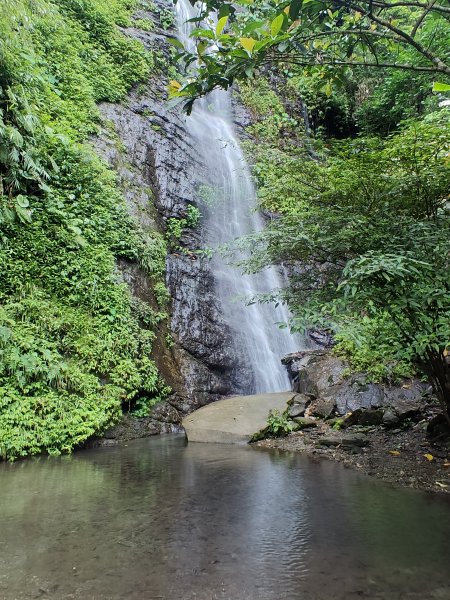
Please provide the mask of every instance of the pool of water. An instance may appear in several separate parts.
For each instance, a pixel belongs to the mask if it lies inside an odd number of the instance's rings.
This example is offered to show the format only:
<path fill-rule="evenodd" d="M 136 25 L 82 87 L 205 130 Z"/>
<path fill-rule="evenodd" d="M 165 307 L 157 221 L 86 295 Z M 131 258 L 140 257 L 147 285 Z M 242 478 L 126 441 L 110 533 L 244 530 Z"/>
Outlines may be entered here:
<path fill-rule="evenodd" d="M 450 503 L 449 498 L 396 489 L 328 462 L 315 462 L 301 455 L 222 445 L 186 444 L 182 436 L 168 436 L 133 442 L 129 446 L 81 451 L 70 457 L 40 459 L 0 465 L 0 598 L 6 600 L 29 598 L 59 599 L 226 600 L 351 600 L 355 599 L 412 600 L 450 600 L 449 574 L 450 556 Z"/>

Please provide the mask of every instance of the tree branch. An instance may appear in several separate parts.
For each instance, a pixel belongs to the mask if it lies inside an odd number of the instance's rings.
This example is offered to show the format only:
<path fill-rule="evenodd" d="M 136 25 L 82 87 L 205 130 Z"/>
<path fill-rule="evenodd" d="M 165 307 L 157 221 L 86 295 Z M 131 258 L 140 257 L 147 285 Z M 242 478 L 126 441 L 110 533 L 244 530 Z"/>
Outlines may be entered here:
<path fill-rule="evenodd" d="M 277 54 L 277 59 L 281 59 L 285 62 L 305 67 L 321 65 L 342 66 L 364 67 L 389 68 L 419 72 L 434 73 L 440 70 L 434 67 L 416 66 L 409 64 L 396 63 L 378 62 L 359 62 L 351 61 L 329 60 L 320 59 L 320 61 L 313 61 L 299 60 L 288 55 Z M 263 63 L 274 62 L 269 59 L 263 61 Z M 447 70 L 442 72 L 447 73 Z"/>
<path fill-rule="evenodd" d="M 373 0 L 372 5 L 383 10 L 388 10 L 393 8 L 400 7 L 420 8 L 427 9 L 429 4 L 420 2 L 412 1 L 403 1 L 388 3 L 390 2 L 383 2 L 379 0 Z M 445 15 L 450 15 L 450 7 L 447 7 L 440 4 L 435 4 L 430 11 L 434 12 L 438 12 Z"/>
<path fill-rule="evenodd" d="M 363 7 L 357 4 L 349 4 L 350 7 L 366 15 L 371 20 L 396 34 L 398 36 L 404 39 L 410 46 L 414 48 L 436 66 L 435 70 L 446 74 L 450 76 L 450 66 L 446 65 L 440 58 L 435 55 L 412 37 L 408 33 L 394 25 L 390 22 L 372 13 L 367 12 Z"/>
<path fill-rule="evenodd" d="M 347 30 L 334 30 L 324 31 L 302 37 L 298 40 L 303 42 L 324 37 L 343 35 L 368 35 L 385 39 L 389 39 L 393 40 L 397 42 L 406 43 L 405 41 L 401 39 L 396 35 L 384 33 L 379 31 L 375 31 L 366 29 L 349 29 Z M 296 40 L 295 35 L 292 39 Z"/>
<path fill-rule="evenodd" d="M 426 17 L 432 9 L 433 5 L 435 4 L 437 0 L 434 0 L 429 3 L 429 7 L 423 11 L 423 12 L 417 20 L 410 34 L 412 38 L 414 38 L 419 28 L 422 24 Z"/>

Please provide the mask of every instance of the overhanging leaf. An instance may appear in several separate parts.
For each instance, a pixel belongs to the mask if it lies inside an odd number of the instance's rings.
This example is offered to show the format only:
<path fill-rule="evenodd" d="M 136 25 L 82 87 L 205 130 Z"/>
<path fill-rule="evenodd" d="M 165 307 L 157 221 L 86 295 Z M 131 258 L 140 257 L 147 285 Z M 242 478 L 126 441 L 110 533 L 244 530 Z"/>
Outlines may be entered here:
<path fill-rule="evenodd" d="M 218 20 L 215 31 L 216 32 L 216 36 L 218 36 L 221 34 L 225 27 L 227 23 L 228 19 L 228 15 L 224 16 Z"/>
<path fill-rule="evenodd" d="M 284 14 L 282 13 L 275 17 L 271 23 L 271 33 L 272 37 L 276 37 L 276 36 L 282 28 L 284 20 Z"/>
<path fill-rule="evenodd" d="M 256 40 L 252 38 L 240 38 L 239 41 L 244 48 L 246 50 L 250 53 L 252 52 L 254 47 L 256 43 Z"/>
<path fill-rule="evenodd" d="M 175 38 L 167 38 L 167 41 L 172 45 L 181 49 L 184 49 L 184 47 L 182 43 L 179 39 Z"/>

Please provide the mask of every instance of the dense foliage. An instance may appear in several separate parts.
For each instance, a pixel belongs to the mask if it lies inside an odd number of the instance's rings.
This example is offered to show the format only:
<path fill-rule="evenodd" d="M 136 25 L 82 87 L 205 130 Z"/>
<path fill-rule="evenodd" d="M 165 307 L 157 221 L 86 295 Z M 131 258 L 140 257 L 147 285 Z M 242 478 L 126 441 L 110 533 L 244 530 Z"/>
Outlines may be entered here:
<path fill-rule="evenodd" d="M 180 100 L 188 98 L 188 111 L 196 97 L 218 86 L 226 88 L 236 79 L 240 80 L 240 97 L 253 114 L 253 124 L 247 129 L 253 138 L 248 142 L 262 207 L 272 217 L 265 231 L 238 244 L 251 247 L 251 259 L 241 266 L 252 272 L 268 265 L 283 263 L 289 274 L 289 286 L 280 300 L 288 302 L 293 314 L 292 326 L 297 329 L 316 327 L 332 330 L 336 343 L 335 351 L 348 356 L 354 369 L 365 370 L 371 380 L 387 379 L 391 381 L 418 372 L 428 376 L 450 420 L 450 370 L 447 356 L 450 344 L 450 210 L 448 199 L 450 184 L 450 130 L 448 110 L 438 106 L 449 90 L 450 11 L 444 3 L 328 2 L 324 0 L 242 3 L 238 10 L 221 0 L 211 0 L 205 7 L 219 10 L 219 21 L 206 19 L 191 35 L 197 41 L 196 52 L 182 51 L 179 56 L 188 66 L 196 54 L 200 69 L 195 76 L 190 72 L 182 87 L 173 82 L 172 95 Z M 280 301 L 275 292 L 259 300 Z"/>
<path fill-rule="evenodd" d="M 97 101 L 120 101 L 133 82 L 148 76 L 153 60 L 140 43 L 123 35 L 117 25 L 127 26 L 135 0 L 4 0 L 0 7 L 0 443 L 0 455 L 9 458 L 47 451 L 53 453 L 68 451 L 119 418 L 122 406 L 143 410 L 167 391 L 150 356 L 154 337 L 153 328 L 164 317 L 163 306 L 157 310 L 142 302 L 134 305 L 125 283 L 121 283 L 115 260 L 122 257 L 139 263 L 161 289 L 166 247 L 160 235 L 141 232 L 131 220 L 112 174 L 83 141 L 97 130 Z M 168 295 L 160 293 L 162 304 Z"/>
<path fill-rule="evenodd" d="M 217 87 L 227 88 L 237 79 L 250 78 L 264 65 L 281 65 L 296 69 L 319 71 L 327 86 L 349 67 L 358 68 L 384 69 L 389 68 L 421 74 L 431 73 L 441 82 L 450 76 L 450 52 L 448 42 L 450 27 L 450 8 L 446 2 L 433 1 L 428 3 L 411 0 L 392 2 L 381 0 L 286 0 L 281 2 L 272 0 L 233 0 L 208 0 L 199 6 L 198 26 L 191 34 L 196 43 L 192 51 L 191 45 L 179 54 L 187 66 L 196 60 L 198 64 L 197 75 L 182 86 L 173 85 L 172 93 L 174 97 L 189 99 L 186 104 L 189 111 L 194 99 Z M 218 21 L 209 17 L 211 10 L 217 11 Z"/>
<path fill-rule="evenodd" d="M 243 87 L 242 98 L 253 111 L 255 124 L 249 129 L 259 142 L 251 148 L 262 208 L 279 217 L 272 220 L 264 233 L 251 239 L 252 257 L 244 268 L 257 271 L 269 263 L 291 265 L 290 285 L 284 296 L 294 313 L 293 326 L 299 330 L 313 326 L 333 330 L 337 342 L 336 351 L 349 357 L 354 368 L 367 371 L 371 379 L 387 378 L 391 380 L 410 375 L 417 369 L 429 376 L 443 405 L 449 404 L 450 381 L 446 356 L 450 341 L 450 208 L 447 201 L 450 184 L 450 125 L 447 110 L 428 113 L 423 119 L 402 122 L 396 133 L 388 137 L 368 136 L 338 141 L 304 139 L 300 145 L 294 133 L 297 127 L 288 121 L 287 114 L 277 126 L 272 117 L 274 113 L 283 114 L 281 99 L 276 103 L 271 96 L 275 93 L 264 84 L 253 88 L 249 85 Z"/>

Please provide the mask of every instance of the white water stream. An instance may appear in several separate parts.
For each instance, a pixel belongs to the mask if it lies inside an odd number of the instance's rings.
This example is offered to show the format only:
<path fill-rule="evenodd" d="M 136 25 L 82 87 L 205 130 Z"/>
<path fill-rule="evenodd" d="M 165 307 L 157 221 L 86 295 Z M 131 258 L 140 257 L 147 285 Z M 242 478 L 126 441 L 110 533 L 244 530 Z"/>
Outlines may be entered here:
<path fill-rule="evenodd" d="M 208 181 L 216 197 L 212 207 L 208 211 L 206 226 L 209 233 L 208 243 L 213 247 L 224 245 L 253 232 L 260 232 L 264 226 L 263 217 L 255 210 L 256 196 L 249 168 L 246 162 L 234 129 L 230 94 L 217 89 L 206 98 L 196 101 L 191 115 L 186 119 L 187 129 L 196 141 L 199 153 L 206 164 Z M 216 254 L 213 260 L 213 267 L 217 296 L 221 302 L 224 319 L 232 330 L 240 333 L 239 340 L 253 372 L 254 386 L 248 393 L 275 392 L 289 389 L 289 381 L 285 370 L 280 361 L 285 354 L 299 350 L 300 341 L 292 336 L 288 329 L 280 329 L 276 323 L 288 321 L 289 315 L 287 307 L 256 303 L 247 307 L 241 297 L 250 298 L 282 287 L 282 280 L 276 269 L 271 267 L 255 275 L 247 275 Z M 199 14 L 187 0 L 178 0 L 176 7 L 179 38 L 188 48 L 192 43 L 189 36 L 194 24 L 186 22 Z"/>

